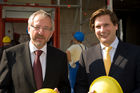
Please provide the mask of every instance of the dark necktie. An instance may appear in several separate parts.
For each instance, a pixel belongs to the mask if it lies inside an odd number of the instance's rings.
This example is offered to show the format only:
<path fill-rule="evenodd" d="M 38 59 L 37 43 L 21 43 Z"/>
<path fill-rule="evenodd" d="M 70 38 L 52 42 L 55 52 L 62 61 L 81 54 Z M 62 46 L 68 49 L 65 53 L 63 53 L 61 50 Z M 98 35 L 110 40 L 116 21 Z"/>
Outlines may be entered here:
<path fill-rule="evenodd" d="M 36 56 L 35 57 L 34 66 L 33 64 L 34 74 L 35 80 L 37 88 L 38 89 L 40 89 L 42 86 L 43 81 L 42 74 L 42 69 L 41 65 L 40 60 L 39 58 L 43 51 L 39 50 L 36 50 L 35 53 Z"/>

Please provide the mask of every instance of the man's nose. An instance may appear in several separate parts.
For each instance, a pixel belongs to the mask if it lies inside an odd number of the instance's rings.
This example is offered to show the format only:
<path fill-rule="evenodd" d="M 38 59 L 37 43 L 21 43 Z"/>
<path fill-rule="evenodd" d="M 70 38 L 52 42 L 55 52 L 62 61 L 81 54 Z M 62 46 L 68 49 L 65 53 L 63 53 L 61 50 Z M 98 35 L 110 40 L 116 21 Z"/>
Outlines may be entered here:
<path fill-rule="evenodd" d="M 105 31 L 104 25 L 103 27 L 102 25 L 100 31 L 103 32 Z"/>
<path fill-rule="evenodd" d="M 44 34 L 44 31 L 41 27 L 39 30 L 39 34 Z"/>

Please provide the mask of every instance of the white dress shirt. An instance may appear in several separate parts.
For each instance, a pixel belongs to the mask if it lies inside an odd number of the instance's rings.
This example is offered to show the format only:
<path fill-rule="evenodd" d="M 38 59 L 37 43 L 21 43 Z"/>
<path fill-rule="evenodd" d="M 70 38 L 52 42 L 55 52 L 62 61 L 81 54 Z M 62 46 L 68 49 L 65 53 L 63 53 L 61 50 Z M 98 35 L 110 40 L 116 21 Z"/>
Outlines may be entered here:
<path fill-rule="evenodd" d="M 46 55 L 47 51 L 46 53 L 47 49 L 47 43 L 43 48 L 39 49 L 40 50 L 42 50 L 43 51 L 40 57 L 41 67 L 42 65 L 42 71 L 43 79 L 44 81 L 46 70 Z M 32 43 L 30 40 L 29 45 L 29 47 L 31 56 L 32 66 L 32 68 L 34 63 L 35 57 L 35 53 L 33 53 L 37 50 L 38 50 Z"/>
<path fill-rule="evenodd" d="M 110 53 L 111 61 L 112 63 L 114 56 L 114 55 L 116 51 L 119 41 L 117 37 L 116 38 L 110 46 L 112 47 L 112 48 L 109 53 Z M 105 55 L 105 49 L 106 45 L 105 47 L 102 43 L 100 43 L 102 51 L 103 59 Z"/>

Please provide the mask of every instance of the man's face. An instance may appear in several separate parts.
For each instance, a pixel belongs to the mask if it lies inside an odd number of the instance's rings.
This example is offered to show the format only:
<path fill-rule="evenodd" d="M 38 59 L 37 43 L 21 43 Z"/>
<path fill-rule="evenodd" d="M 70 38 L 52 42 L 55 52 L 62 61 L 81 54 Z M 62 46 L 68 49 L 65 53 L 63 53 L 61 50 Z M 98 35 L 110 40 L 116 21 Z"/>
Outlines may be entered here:
<path fill-rule="evenodd" d="M 118 29 L 118 25 L 117 24 L 115 25 L 114 26 L 110 19 L 110 16 L 108 15 L 102 15 L 98 17 L 95 19 L 95 24 L 94 28 L 95 26 L 94 30 L 95 28 L 95 33 L 100 42 L 106 46 L 108 46 L 115 40 L 116 36 L 116 30 Z"/>
<path fill-rule="evenodd" d="M 43 47 L 49 40 L 51 37 L 53 33 L 53 31 L 51 31 L 52 25 L 51 21 L 49 17 L 45 17 L 41 15 L 36 15 L 38 16 L 35 16 L 33 23 L 32 22 L 31 26 L 28 27 L 28 32 L 29 30 L 31 40 L 34 45 L 39 49 Z"/>

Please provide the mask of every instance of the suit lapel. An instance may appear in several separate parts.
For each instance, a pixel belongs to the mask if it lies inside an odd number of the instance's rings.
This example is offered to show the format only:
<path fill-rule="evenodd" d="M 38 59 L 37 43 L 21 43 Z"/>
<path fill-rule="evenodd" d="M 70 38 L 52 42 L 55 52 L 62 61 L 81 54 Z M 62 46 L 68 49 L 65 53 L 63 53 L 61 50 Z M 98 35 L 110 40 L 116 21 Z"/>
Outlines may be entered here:
<path fill-rule="evenodd" d="M 87 59 L 87 63 L 86 61 L 87 65 L 86 68 L 87 66 L 86 70 L 88 71 L 89 68 L 89 72 L 95 72 L 93 73 L 96 77 L 96 74 L 98 76 L 100 72 L 100 74 L 104 74 L 105 76 L 105 71 L 103 59 L 102 52 L 100 45 L 101 44 L 98 44 L 93 47 L 89 49 L 88 50 L 88 54 L 85 54 L 85 57 L 88 57 L 83 59 Z"/>
<path fill-rule="evenodd" d="M 101 64 L 102 64 L 100 70 L 98 71 L 102 71 L 99 73 L 104 73 L 102 74 L 106 75 L 104 63 L 103 59 L 102 50 L 100 45 L 99 43 L 96 47 L 97 51 L 96 55 L 97 54 L 98 57 L 99 55 L 99 58 L 101 61 L 100 65 Z"/>
<path fill-rule="evenodd" d="M 60 79 L 56 77 L 60 77 L 56 75 L 57 74 L 55 73 L 60 71 L 57 71 L 57 69 L 59 66 L 58 64 L 57 66 L 57 61 L 59 61 L 55 58 L 59 58 L 55 56 L 57 55 L 54 53 L 56 53 L 55 49 L 52 49 L 54 48 L 48 45 L 47 48 L 47 59 L 46 63 L 47 61 L 46 66 L 46 71 L 45 78 L 43 83 L 43 87 L 46 88 L 46 87 L 49 88 L 54 88 L 58 86 L 56 86 L 59 80 Z"/>
<path fill-rule="evenodd" d="M 36 89 L 35 80 L 34 79 L 33 70 L 31 62 L 31 56 L 29 48 L 29 42 L 28 42 L 26 43 L 25 44 L 25 50 L 23 50 L 23 55 L 25 56 L 22 56 L 23 60 L 24 60 L 24 64 L 22 65 L 26 66 L 23 68 L 27 68 L 23 71 L 25 71 L 25 77 L 28 83 L 32 86 L 33 86 L 34 89 Z"/>
<path fill-rule="evenodd" d="M 53 56 L 51 52 L 51 50 L 50 46 L 47 46 L 47 50 L 46 61 L 46 69 L 45 78 L 43 82 L 43 87 L 50 87 L 49 83 L 50 85 L 49 81 L 50 83 L 50 80 L 54 80 L 52 78 L 54 77 L 50 77 L 51 75 L 50 76 L 51 72 L 51 68 L 54 67 L 50 65 L 54 65 L 52 62 Z"/>
<path fill-rule="evenodd" d="M 113 60 L 110 71 L 110 75 L 113 75 L 114 74 L 115 76 L 116 72 L 118 76 L 122 71 L 121 71 L 124 67 L 127 62 L 127 59 L 124 58 L 123 55 L 127 55 L 126 51 L 127 47 L 126 49 L 125 47 L 121 41 L 120 40 L 116 50 Z"/>

